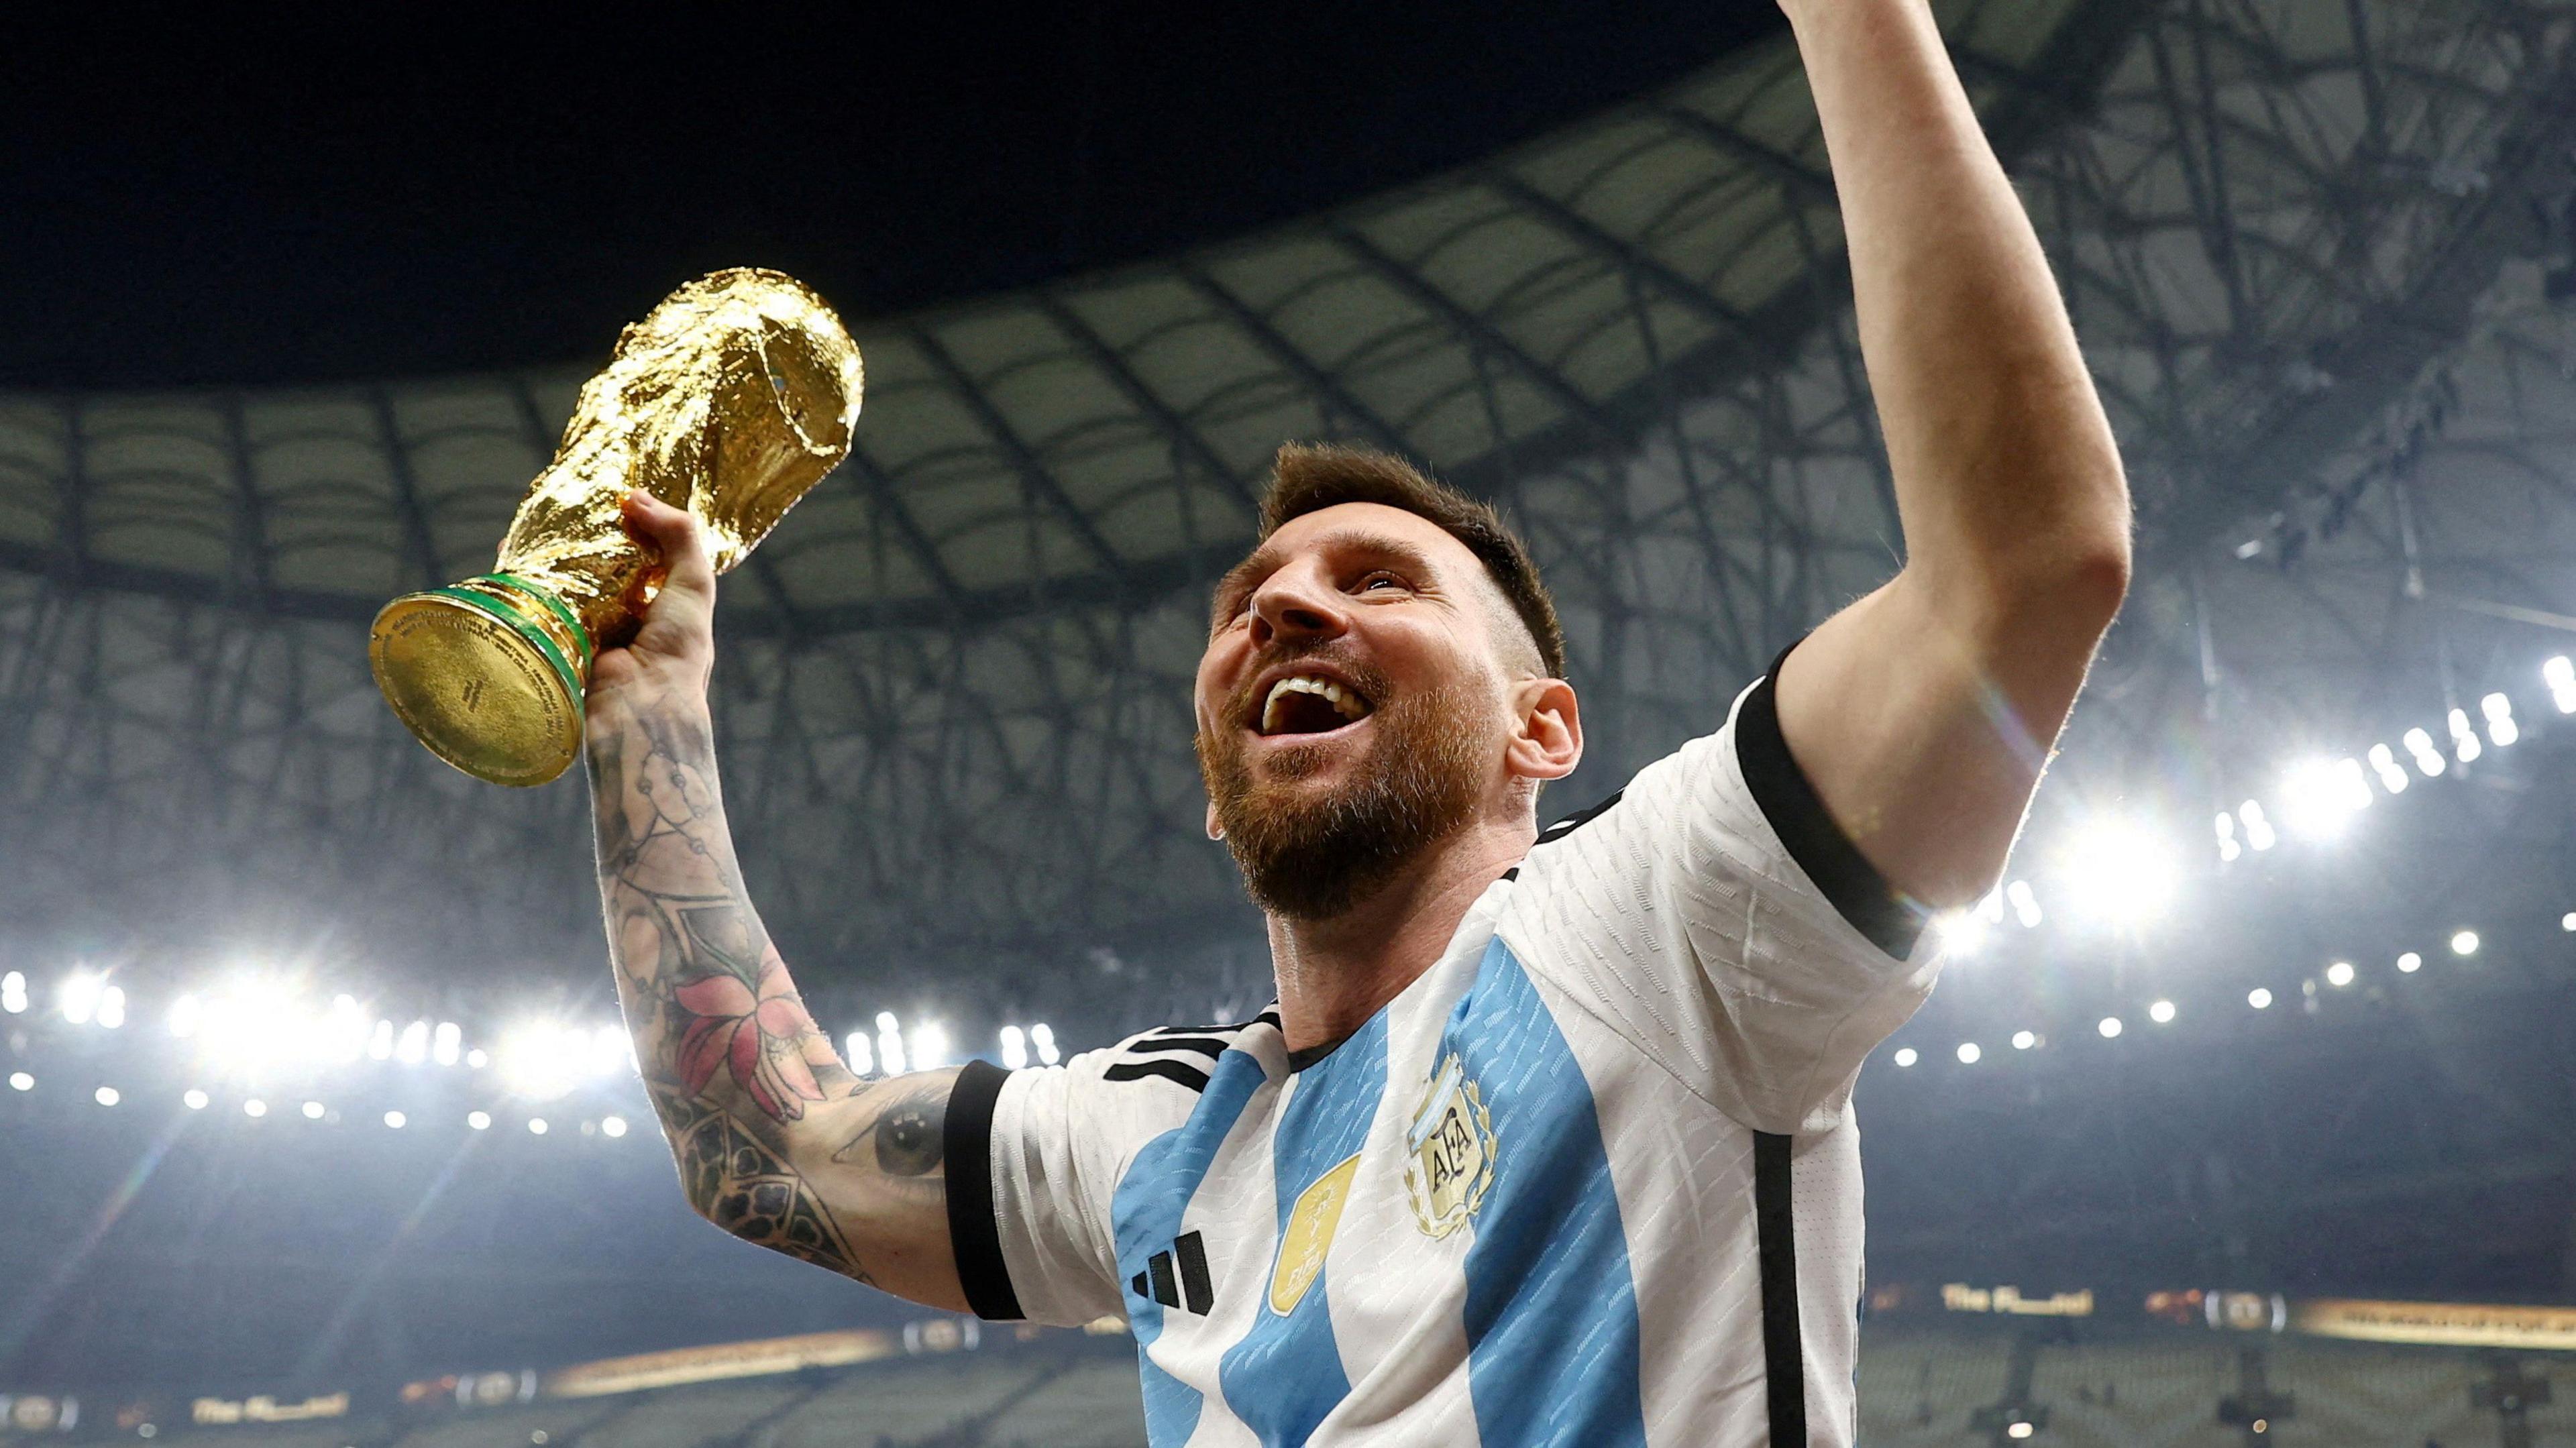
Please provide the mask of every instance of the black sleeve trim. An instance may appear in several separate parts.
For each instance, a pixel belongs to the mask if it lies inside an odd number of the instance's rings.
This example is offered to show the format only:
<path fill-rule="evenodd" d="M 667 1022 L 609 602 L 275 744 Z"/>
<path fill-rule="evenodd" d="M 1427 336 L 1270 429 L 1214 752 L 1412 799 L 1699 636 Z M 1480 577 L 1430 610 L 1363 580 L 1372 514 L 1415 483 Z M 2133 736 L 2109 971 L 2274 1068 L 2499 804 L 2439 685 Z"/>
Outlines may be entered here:
<path fill-rule="evenodd" d="M 1910 956 L 1924 927 L 1924 912 L 1892 887 L 1841 830 L 1790 753 L 1778 719 L 1775 692 L 1779 661 L 1739 705 L 1734 728 L 1738 759 L 1752 797 L 1793 858 L 1845 920 L 1885 953 L 1900 960 Z"/>
<path fill-rule="evenodd" d="M 958 1277 L 969 1307 L 980 1319 L 1015 1322 L 1023 1317 L 1001 1250 L 992 1187 L 992 1124 L 1000 1089 L 1010 1073 L 978 1059 L 963 1066 L 952 1087 L 943 1128 L 943 1150 L 948 1225 Z"/>

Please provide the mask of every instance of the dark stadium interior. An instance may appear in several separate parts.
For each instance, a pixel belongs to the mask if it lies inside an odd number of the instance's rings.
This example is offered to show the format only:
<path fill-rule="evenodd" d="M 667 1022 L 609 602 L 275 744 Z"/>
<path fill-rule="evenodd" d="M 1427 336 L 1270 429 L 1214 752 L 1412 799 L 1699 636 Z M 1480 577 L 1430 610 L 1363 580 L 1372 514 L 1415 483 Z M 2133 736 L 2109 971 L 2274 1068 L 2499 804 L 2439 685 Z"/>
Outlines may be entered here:
<path fill-rule="evenodd" d="M 90 1404 L 79 1424 L 0 1425 L 0 1446 L 135 1435 L 110 1404 L 354 1394 L 344 1420 L 164 1431 L 208 1446 L 834 1442 L 827 1404 L 948 1401 L 886 1443 L 1136 1441 L 1131 1341 L 986 1329 L 970 1352 L 950 1320 L 723 1237 L 690 1215 L 631 1066 L 540 1069 L 614 1019 L 579 781 L 505 795 L 438 765 L 386 713 L 365 668 L 366 622 L 385 598 L 479 570 L 615 329 L 686 275 L 751 262 L 804 276 L 847 315 L 870 369 L 858 450 L 724 586 L 716 719 L 750 886 L 827 1028 L 959 1060 L 1043 1020 L 1070 1053 L 1151 1024 L 1247 1019 L 1269 999 L 1269 954 L 1225 852 L 1205 839 L 1187 703 L 1207 585 L 1252 537 L 1250 497 L 1281 439 L 1331 437 L 1402 450 L 1521 519 L 1564 607 L 1592 752 L 1541 813 L 1570 814 L 1696 733 L 1783 647 L 1889 571 L 1897 544 L 1816 120 L 1770 4 L 1496 14 L 1463 6 L 866 15 L 803 37 L 734 34 L 713 12 L 663 31 L 192 18 L 27 22 L 0 60 L 0 830 L 1 1074 L 0 1305 L 0 1393 Z M 1856 1093 L 1870 1183 L 1862 1419 L 1885 1443 L 2007 1442 L 2017 1404 L 2055 1404 L 2036 1441 L 2216 1443 L 2258 1345 L 2300 1398 L 2279 1442 L 2508 1442 L 2492 1385 L 2546 1357 L 2313 1341 L 2280 1326 L 2310 1299 L 2550 1306 L 2576 1302 L 2576 532 L 2576 9 L 2542 0 L 1941 0 L 1960 68 L 2049 250 L 2120 440 L 2138 506 L 2137 577 L 1999 895 L 1960 921 L 1939 990 L 1863 1071 Z M 847 1330 L 878 1346 L 779 1376 L 489 1407 L 485 1438 L 398 1400 L 405 1384 L 755 1339 Z M 323 1066 L 251 1068 L 169 1016 L 243 983 L 391 1023 Z M 2087 1320 L 1943 1308 L 1948 1284 L 2088 1295 Z M 2260 1331 L 2220 1331 L 2225 1292 L 2285 1305 Z M 2528 1415 L 2567 1436 L 2576 1404 Z"/>

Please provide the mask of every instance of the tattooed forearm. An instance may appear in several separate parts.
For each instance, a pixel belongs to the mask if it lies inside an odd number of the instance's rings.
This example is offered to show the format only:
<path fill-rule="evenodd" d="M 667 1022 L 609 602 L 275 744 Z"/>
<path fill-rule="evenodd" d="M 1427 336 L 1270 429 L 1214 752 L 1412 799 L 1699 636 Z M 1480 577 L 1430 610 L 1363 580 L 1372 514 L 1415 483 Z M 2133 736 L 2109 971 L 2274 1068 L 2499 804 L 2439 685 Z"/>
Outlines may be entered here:
<path fill-rule="evenodd" d="M 918 1299 L 948 1305 L 957 1292 L 947 1250 L 942 1142 L 949 1076 L 918 1076 L 871 1086 L 847 1071 L 802 1001 L 744 888 L 722 807 L 704 699 L 634 689 L 593 698 L 587 732 L 602 894 L 611 958 L 638 1056 L 693 1207 L 737 1236 Z"/>

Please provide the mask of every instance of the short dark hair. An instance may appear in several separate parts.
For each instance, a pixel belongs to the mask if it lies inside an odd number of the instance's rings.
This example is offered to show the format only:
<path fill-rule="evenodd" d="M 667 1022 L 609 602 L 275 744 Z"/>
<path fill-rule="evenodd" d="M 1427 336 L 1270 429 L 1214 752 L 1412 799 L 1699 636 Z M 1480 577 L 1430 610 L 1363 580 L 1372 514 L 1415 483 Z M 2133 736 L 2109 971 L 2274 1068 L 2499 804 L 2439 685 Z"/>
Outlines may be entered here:
<path fill-rule="evenodd" d="M 1564 633 L 1551 598 L 1525 545 L 1491 506 L 1432 479 L 1398 457 L 1346 446 L 1291 443 L 1280 447 L 1260 511 L 1260 538 L 1265 540 L 1295 517 L 1345 503 L 1377 503 L 1421 516 L 1454 537 L 1478 559 L 1529 634 L 1548 678 L 1565 677 Z"/>

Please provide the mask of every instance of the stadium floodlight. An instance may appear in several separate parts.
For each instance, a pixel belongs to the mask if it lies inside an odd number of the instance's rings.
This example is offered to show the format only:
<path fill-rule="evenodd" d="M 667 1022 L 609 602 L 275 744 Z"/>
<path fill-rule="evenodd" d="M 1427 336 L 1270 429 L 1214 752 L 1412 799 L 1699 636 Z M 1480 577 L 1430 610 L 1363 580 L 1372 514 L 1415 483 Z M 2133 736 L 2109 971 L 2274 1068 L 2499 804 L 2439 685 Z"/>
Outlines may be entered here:
<path fill-rule="evenodd" d="M 184 992 L 174 1000 L 166 1018 L 168 1030 L 174 1038 L 186 1039 L 196 1036 L 202 1017 L 202 1008 L 197 996 Z"/>
<path fill-rule="evenodd" d="M 398 1110 L 388 1110 L 383 1117 L 383 1124 L 390 1129 L 402 1129 L 407 1123 L 406 1114 Z"/>
<path fill-rule="evenodd" d="M 548 1133 L 549 1126 L 546 1120 L 540 1117 L 533 1117 L 527 1122 L 527 1127 L 531 1134 L 542 1136 Z"/>
<path fill-rule="evenodd" d="M 2473 930 L 2464 929 L 2454 933 L 2450 940 L 2450 947 L 2454 954 L 2465 957 L 2474 955 L 2478 951 L 2481 942 L 2478 933 Z"/>
<path fill-rule="evenodd" d="M 2576 713 L 2576 665 L 2567 656 L 2557 656 L 2546 661 L 2541 670 L 2544 681 L 2550 689 L 2553 703 L 2561 714 Z"/>
<path fill-rule="evenodd" d="M 2016 1418 L 2006 1426 L 2006 1433 L 2009 1438 L 2016 1440 L 2030 1439 L 2036 1433 L 2036 1424 L 2028 1419 Z"/>
<path fill-rule="evenodd" d="M 2248 1006 L 2257 1010 L 2268 1009 L 2274 1002 L 2274 994 L 2267 988 L 2258 987 L 2249 992 L 2247 999 Z"/>
<path fill-rule="evenodd" d="M 2268 851 L 2277 841 L 2277 835 L 2259 800 L 2249 798 L 2241 803 L 2237 812 L 2244 828 L 2246 845 L 2257 852 Z"/>
<path fill-rule="evenodd" d="M 1973 1042 L 1960 1043 L 1956 1050 L 1956 1059 L 1962 1064 L 1974 1064 L 1980 1060 L 1982 1054 L 1980 1046 Z"/>
<path fill-rule="evenodd" d="M 2216 845 L 2222 863 L 2232 862 L 2240 857 L 2243 851 L 2237 836 L 2237 822 L 2232 812 L 2220 811 L 2215 816 Z"/>
<path fill-rule="evenodd" d="M 604 1025 L 593 1029 L 590 1039 L 590 1064 L 595 1075 L 613 1075 L 635 1066 L 632 1038 L 622 1025 Z"/>
<path fill-rule="evenodd" d="M 2402 954 L 2397 958 L 2396 967 L 2402 973 L 2414 973 L 2421 968 L 2423 962 L 2420 953 L 2410 951 Z"/>
<path fill-rule="evenodd" d="M 210 1097 L 204 1090 L 196 1088 L 191 1088 L 182 1095 L 183 1104 L 190 1110 L 204 1110 L 210 1103 Z"/>
<path fill-rule="evenodd" d="M 2103 817 L 2088 823 L 2077 835 L 2064 858 L 2060 875 L 2079 913 L 2115 926 L 2136 927 L 2158 916 L 2169 902 L 2176 886 L 2176 870 L 2168 844 L 2133 820 Z"/>
<path fill-rule="evenodd" d="M 918 1024 L 912 1029 L 907 1045 L 912 1068 L 917 1071 L 938 1069 L 948 1064 L 949 1038 L 946 1029 L 937 1022 Z"/>
<path fill-rule="evenodd" d="M 864 1031 L 853 1031 L 845 1037 L 844 1052 L 847 1065 L 854 1074 L 863 1077 L 872 1076 L 874 1068 L 872 1041 Z"/>
<path fill-rule="evenodd" d="M 2463 765 L 2472 762 L 2480 756 L 2482 748 L 2479 738 L 2471 725 L 2465 710 L 2454 707 L 2447 712 L 2447 721 L 2456 757 Z"/>
<path fill-rule="evenodd" d="M 1989 927 L 1974 908 L 1944 911 L 1935 917 L 1932 923 L 1943 955 L 1958 957 L 1973 954 L 1986 942 Z"/>
<path fill-rule="evenodd" d="M 2442 776 L 2447 768 L 2447 760 L 2434 746 L 2432 738 L 2426 730 L 2418 727 L 2408 729 L 2400 739 L 2420 773 L 2429 778 Z"/>
<path fill-rule="evenodd" d="M 2010 883 L 2005 893 L 2014 910 L 2017 921 L 2025 929 L 2035 928 L 2042 923 L 2043 916 L 2034 891 L 2027 881 L 2017 880 Z"/>
<path fill-rule="evenodd" d="M 603 1134 L 611 1138 L 622 1138 L 628 1130 L 628 1125 L 622 1117 L 610 1114 L 601 1121 L 600 1128 Z"/>
<path fill-rule="evenodd" d="M 2152 1022 L 2159 1025 L 2169 1024 L 2176 1018 L 2177 1008 L 2170 999 L 2159 999 L 2151 1003 L 2148 1014 Z"/>
<path fill-rule="evenodd" d="M 124 1024 L 126 1012 L 126 996 L 121 987 L 108 986 L 100 994 L 96 1016 L 97 1023 L 104 1029 L 118 1029 Z"/>
<path fill-rule="evenodd" d="M 1908 1068 L 1915 1065 L 1920 1056 L 1913 1047 L 1904 1047 L 1897 1050 L 1892 1057 L 1893 1063 L 1900 1068 Z"/>
<path fill-rule="evenodd" d="M 22 972 L 12 970 L 0 975 L 0 1010 L 10 1014 L 20 1014 L 26 1011 L 29 1005 L 27 979 Z"/>
<path fill-rule="evenodd" d="M 2340 988 L 2349 986 L 2355 978 L 2355 967 L 2348 961 L 2338 960 L 2331 963 L 2325 971 L 2326 978 L 2330 985 Z"/>
<path fill-rule="evenodd" d="M 2509 747 L 2517 741 L 2519 736 L 2518 725 L 2512 714 L 2510 697 L 2500 692 L 2492 692 L 2481 698 L 2480 707 L 2485 720 L 2488 740 L 2498 747 Z"/>
<path fill-rule="evenodd" d="M 454 1066 L 461 1056 L 461 1027 L 453 1021 L 441 1021 L 433 1033 L 431 1052 L 432 1060 L 442 1066 Z"/>
<path fill-rule="evenodd" d="M 484 1070 L 490 1063 L 491 1058 L 487 1052 L 480 1048 L 471 1048 L 465 1054 L 464 1061 L 468 1068 L 474 1070 Z"/>
<path fill-rule="evenodd" d="M 95 1091 L 94 1098 L 98 1104 L 104 1107 L 113 1107 L 119 1104 L 122 1096 L 115 1087 L 102 1085 Z"/>
<path fill-rule="evenodd" d="M 326 1114 L 326 1109 L 323 1103 L 311 1099 L 302 1104 L 301 1111 L 305 1119 L 318 1121 L 323 1119 Z"/>
<path fill-rule="evenodd" d="M 88 972 L 76 972 L 67 977 L 58 991 L 57 1005 L 64 1018 L 73 1024 L 87 1024 L 93 1019 L 105 987 L 102 979 Z"/>
<path fill-rule="evenodd" d="M 267 1113 L 267 1107 L 264 1101 L 258 1098 L 245 1099 L 243 1109 L 245 1115 L 254 1119 L 263 1118 Z"/>
<path fill-rule="evenodd" d="M 400 1031 L 393 1058 L 404 1065 L 417 1065 L 424 1061 L 428 1054 L 430 1031 L 429 1022 L 415 1020 Z"/>
<path fill-rule="evenodd" d="M 390 1059 L 395 1050 L 395 1027 L 389 1019 L 378 1019 L 369 1038 L 367 1053 L 370 1058 L 380 1061 Z"/>
<path fill-rule="evenodd" d="M 1006 1069 L 1017 1070 L 1026 1066 L 1028 1058 L 1026 1036 L 1018 1025 L 1004 1025 L 999 1033 L 1001 1065 Z"/>
<path fill-rule="evenodd" d="M 2011 1039 L 2013 1049 L 2026 1051 L 2034 1048 L 2038 1042 L 2037 1033 L 2025 1029 L 2015 1032 Z"/>
<path fill-rule="evenodd" d="M 481 1131 L 488 1130 L 492 1123 L 492 1118 L 488 1113 L 480 1110 L 475 1110 L 468 1113 L 466 1120 L 470 1130 Z"/>
<path fill-rule="evenodd" d="M 32 1091 L 36 1081 L 31 1074 L 24 1071 L 16 1071 L 9 1076 L 8 1083 L 12 1090 L 23 1092 Z"/>
<path fill-rule="evenodd" d="M 1030 1026 L 1030 1038 L 1040 1065 L 1053 1066 L 1059 1062 L 1060 1056 L 1054 1033 L 1048 1023 L 1040 1022 Z"/>
<path fill-rule="evenodd" d="M 2382 788 L 2391 795 L 2402 794 L 2411 782 L 2410 775 L 2396 762 L 2393 750 L 2385 742 L 2371 745 L 2366 757 Z"/>
<path fill-rule="evenodd" d="M 877 1054 L 883 1073 L 889 1077 L 904 1074 L 907 1069 L 906 1051 L 899 1021 L 892 1012 L 881 1012 L 876 1016 L 877 1036 Z"/>
<path fill-rule="evenodd" d="M 2124 1029 L 2123 1021 L 2114 1015 L 2098 1021 L 2097 1030 L 2104 1039 L 2115 1039 L 2121 1035 Z"/>

